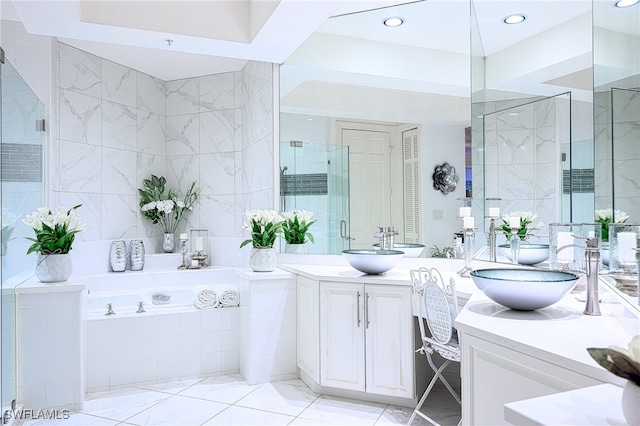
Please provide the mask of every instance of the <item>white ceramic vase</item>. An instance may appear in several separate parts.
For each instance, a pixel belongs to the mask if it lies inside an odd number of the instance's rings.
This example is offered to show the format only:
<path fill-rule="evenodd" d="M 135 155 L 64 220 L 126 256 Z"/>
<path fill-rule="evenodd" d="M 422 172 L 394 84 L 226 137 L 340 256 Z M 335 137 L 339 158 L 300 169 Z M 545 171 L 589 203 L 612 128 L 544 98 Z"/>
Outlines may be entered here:
<path fill-rule="evenodd" d="M 285 243 L 285 253 L 296 254 L 307 254 L 306 243 L 298 244 L 293 244 Z"/>
<path fill-rule="evenodd" d="M 38 257 L 35 270 L 36 276 L 42 283 L 53 283 L 66 281 L 71 275 L 73 271 L 70 254 L 66 253 L 67 254 L 39 254 Z"/>
<path fill-rule="evenodd" d="M 269 272 L 274 270 L 277 265 L 277 258 L 275 249 L 270 247 L 271 248 L 252 248 L 250 255 L 249 264 L 252 270 L 256 272 Z"/>
<path fill-rule="evenodd" d="M 630 425 L 640 425 L 640 387 L 628 379 L 623 389 L 622 398 L 622 410 L 627 423 Z"/>

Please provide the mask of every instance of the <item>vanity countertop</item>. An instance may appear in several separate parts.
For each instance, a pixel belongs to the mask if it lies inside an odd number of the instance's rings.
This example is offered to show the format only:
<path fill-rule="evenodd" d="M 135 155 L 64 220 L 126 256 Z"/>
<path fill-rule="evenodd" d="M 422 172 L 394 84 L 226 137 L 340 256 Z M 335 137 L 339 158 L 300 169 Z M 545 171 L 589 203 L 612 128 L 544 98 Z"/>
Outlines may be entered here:
<path fill-rule="evenodd" d="M 589 425 L 627 425 L 622 412 L 621 403 L 622 388 L 611 384 L 603 384 L 595 386 L 509 403 L 505 405 L 505 419 L 512 424 L 584 426 Z"/>
<path fill-rule="evenodd" d="M 597 364 L 589 355 L 586 348 L 615 346 L 626 347 L 638 330 L 639 318 L 613 297 L 605 296 L 606 291 L 601 290 L 603 302 L 600 303 L 602 316 L 591 316 L 583 314 L 585 303 L 576 299 L 575 293 L 569 293 L 557 303 L 546 308 L 534 311 L 514 311 L 501 306 L 492 301 L 479 291 L 474 293 L 456 319 L 455 324 L 459 331 L 517 351 L 593 378 L 600 381 L 622 385 L 624 381 Z"/>
<path fill-rule="evenodd" d="M 586 347 L 607 347 L 611 345 L 626 347 L 631 339 L 637 332 L 640 318 L 602 288 L 601 316 L 588 316 L 583 314 L 585 303 L 576 299 L 576 294 L 570 293 L 559 302 L 547 308 L 529 312 L 511 310 L 493 302 L 479 291 L 471 279 L 460 277 L 457 273 L 464 262 L 441 259 L 418 258 L 404 260 L 398 266 L 384 274 L 368 275 L 351 268 L 347 263 L 336 262 L 332 264 L 280 264 L 279 268 L 314 280 L 411 286 L 409 275 L 411 269 L 423 266 L 428 268 L 435 267 L 442 273 L 444 281 L 453 276 L 460 297 L 468 300 L 456 320 L 456 326 L 463 333 L 468 333 L 488 341 L 513 349 L 594 378 L 603 382 L 622 384 L 623 380 L 602 368 L 589 356 Z M 495 263 L 473 261 L 474 269 L 495 267 Z"/>

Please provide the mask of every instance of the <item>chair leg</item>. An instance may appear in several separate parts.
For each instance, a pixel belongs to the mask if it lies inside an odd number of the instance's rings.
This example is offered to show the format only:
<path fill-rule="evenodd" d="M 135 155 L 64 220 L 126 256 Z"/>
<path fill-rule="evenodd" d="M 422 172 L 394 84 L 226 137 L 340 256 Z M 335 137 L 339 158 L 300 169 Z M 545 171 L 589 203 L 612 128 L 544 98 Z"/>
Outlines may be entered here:
<path fill-rule="evenodd" d="M 459 404 L 461 404 L 461 398 L 458 394 L 453 388 L 443 375 L 440 375 L 439 377 L 441 381 L 449 391 Z M 437 369 L 430 355 L 428 353 L 427 359 L 429 364 L 434 371 L 438 370 Z M 453 361 L 447 360 L 446 361 L 444 365 L 446 366 Z"/>
<path fill-rule="evenodd" d="M 420 410 L 430 392 L 440 376 L 442 372 L 451 361 L 447 360 L 438 368 L 433 368 L 435 373 L 427 388 L 423 394 L 412 414 L 409 419 L 406 425 L 410 426 L 417 414 L 426 420 L 435 425 L 440 426 L 431 419 L 420 412 Z M 430 357 L 431 356 L 427 356 L 430 364 L 433 367 Z"/>

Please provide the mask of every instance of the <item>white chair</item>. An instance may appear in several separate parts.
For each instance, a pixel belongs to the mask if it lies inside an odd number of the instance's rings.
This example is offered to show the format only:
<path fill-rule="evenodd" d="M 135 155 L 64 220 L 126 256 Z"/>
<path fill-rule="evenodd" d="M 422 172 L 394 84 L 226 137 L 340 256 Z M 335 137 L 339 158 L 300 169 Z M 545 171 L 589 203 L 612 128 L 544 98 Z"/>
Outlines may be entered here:
<path fill-rule="evenodd" d="M 413 286 L 414 313 L 418 318 L 422 340 L 422 345 L 416 352 L 424 353 L 435 374 L 406 424 L 410 425 L 418 415 L 434 425 L 439 426 L 438 423 L 420 411 L 428 396 L 437 381 L 440 380 L 460 405 L 462 399 L 442 374 L 445 368 L 452 362 L 460 362 L 460 351 L 457 334 L 453 322 L 458 313 L 459 304 L 453 277 L 446 285 L 440 272 L 434 268 L 428 269 L 423 267 L 416 270 L 411 270 L 410 274 Z M 431 357 L 435 350 L 445 361 L 438 368 Z"/>

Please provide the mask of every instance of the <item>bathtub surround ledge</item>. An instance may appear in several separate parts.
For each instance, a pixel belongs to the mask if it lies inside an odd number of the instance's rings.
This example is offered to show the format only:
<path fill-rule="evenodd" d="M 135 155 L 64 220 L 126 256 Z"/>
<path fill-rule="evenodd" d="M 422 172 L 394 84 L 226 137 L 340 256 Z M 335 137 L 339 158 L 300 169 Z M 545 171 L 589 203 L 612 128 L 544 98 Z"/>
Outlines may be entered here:
<path fill-rule="evenodd" d="M 82 364 L 84 341 L 83 343 L 82 298 L 85 282 L 73 280 L 61 283 L 43 284 L 33 277 L 15 288 L 18 312 L 18 378 L 18 399 L 25 409 L 58 409 L 81 410 L 84 402 L 83 373 Z"/>

